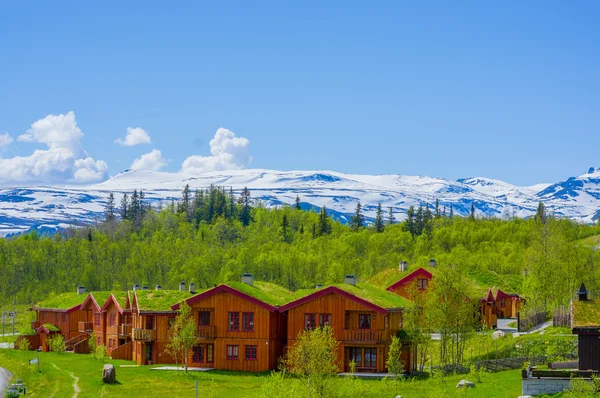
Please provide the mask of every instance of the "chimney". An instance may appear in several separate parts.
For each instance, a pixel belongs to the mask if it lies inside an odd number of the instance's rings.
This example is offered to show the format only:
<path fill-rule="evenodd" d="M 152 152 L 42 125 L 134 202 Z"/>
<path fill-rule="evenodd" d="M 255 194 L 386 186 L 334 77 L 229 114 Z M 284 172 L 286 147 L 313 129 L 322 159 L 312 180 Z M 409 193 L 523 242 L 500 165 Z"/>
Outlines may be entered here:
<path fill-rule="evenodd" d="M 252 274 L 250 273 L 244 273 L 242 276 L 242 283 L 249 284 L 247 285 L 253 286 L 253 282 L 254 278 Z"/>
<path fill-rule="evenodd" d="M 356 286 L 356 279 L 355 275 L 347 274 L 349 275 L 345 275 L 344 280 L 344 284 L 348 284 L 351 285 Z"/>
<path fill-rule="evenodd" d="M 402 272 L 408 270 L 408 266 L 407 262 L 403 261 L 401 261 L 399 265 L 399 271 Z"/>
<path fill-rule="evenodd" d="M 323 286 L 322 284 L 316 284 L 315 286 L 315 290 L 321 289 Z"/>
<path fill-rule="evenodd" d="M 429 266 L 433 268 L 436 268 L 437 267 L 437 263 L 435 259 L 431 259 L 429 262 Z"/>
<path fill-rule="evenodd" d="M 155 290 L 162 290 L 162 286 L 160 285 L 156 285 L 155 288 Z"/>
<path fill-rule="evenodd" d="M 196 293 L 196 288 L 194 283 L 193 282 L 189 284 L 189 293 L 194 294 Z"/>
<path fill-rule="evenodd" d="M 183 282 L 180 282 L 179 287 L 179 291 L 184 291 L 186 290 L 186 286 L 185 282 L 181 281 Z"/>
<path fill-rule="evenodd" d="M 588 299 L 588 293 L 589 293 L 586 289 L 584 283 L 582 282 L 581 286 L 578 293 L 579 301 L 587 301 Z"/>
<path fill-rule="evenodd" d="M 142 286 L 142 290 L 148 290 L 148 286 Z"/>
<path fill-rule="evenodd" d="M 134 291 L 139 290 L 139 284 L 135 284 L 134 283 L 133 288 Z"/>
<path fill-rule="evenodd" d="M 84 286 L 78 286 L 77 289 L 77 294 L 80 295 L 86 293 L 86 290 Z"/>

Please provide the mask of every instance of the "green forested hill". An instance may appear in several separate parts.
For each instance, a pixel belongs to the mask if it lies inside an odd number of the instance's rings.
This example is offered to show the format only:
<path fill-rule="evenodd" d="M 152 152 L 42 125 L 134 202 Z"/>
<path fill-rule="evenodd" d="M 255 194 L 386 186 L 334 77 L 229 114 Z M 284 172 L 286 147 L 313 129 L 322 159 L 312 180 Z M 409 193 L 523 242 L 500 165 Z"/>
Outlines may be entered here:
<path fill-rule="evenodd" d="M 385 226 L 382 233 L 371 227 L 351 228 L 328 219 L 316 212 L 307 212 L 288 207 L 280 209 L 250 208 L 249 201 L 238 203 L 221 191 L 220 213 L 212 208 L 208 197 L 194 209 L 189 198 L 189 207 L 169 206 L 161 211 L 145 209 L 132 219 L 128 214 L 122 223 L 113 219 L 92 228 L 85 228 L 52 237 L 39 237 L 34 233 L 0 241 L 0 304 L 14 293 L 20 303 L 34 303 L 52 294 L 73 291 L 78 284 L 90 290 L 123 290 L 135 283 L 152 286 L 158 283 L 165 288 L 176 288 L 180 281 L 195 282 L 198 288 L 212 287 L 217 283 L 239 279 L 243 272 L 252 272 L 257 280 L 275 282 L 292 291 L 312 287 L 317 283 L 330 284 L 341 283 L 345 274 L 356 274 L 360 280 L 378 284 L 387 283 L 400 275 L 386 269 L 397 269 L 399 261 L 406 260 L 413 269 L 435 258 L 440 266 L 454 264 L 481 287 L 494 286 L 529 296 L 530 300 L 555 304 L 566 303 L 583 280 L 592 292 L 600 288 L 600 255 L 592 245 L 580 244 L 581 240 L 600 233 L 599 227 L 578 224 L 568 220 L 477 219 L 430 217 L 427 227 L 417 234 L 403 223 Z"/>

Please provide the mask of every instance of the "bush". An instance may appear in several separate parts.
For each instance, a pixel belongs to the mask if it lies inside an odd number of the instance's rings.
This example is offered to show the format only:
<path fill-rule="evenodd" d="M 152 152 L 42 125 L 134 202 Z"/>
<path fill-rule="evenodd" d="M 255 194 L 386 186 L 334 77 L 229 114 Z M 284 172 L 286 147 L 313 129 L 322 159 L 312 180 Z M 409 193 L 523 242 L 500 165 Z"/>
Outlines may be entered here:
<path fill-rule="evenodd" d="M 96 348 L 94 354 L 93 352 L 93 356 L 96 360 L 104 362 L 106 355 L 106 347 L 103 345 L 98 345 Z"/>
<path fill-rule="evenodd" d="M 18 343 L 18 349 L 21 351 L 29 351 L 31 347 L 30 346 L 29 340 L 25 338 L 22 338 Z"/>
<path fill-rule="evenodd" d="M 57 334 L 47 340 L 48 347 L 50 348 L 50 351 L 55 352 L 65 352 L 66 350 L 66 344 L 64 339 L 62 335 L 58 334 Z"/>
<path fill-rule="evenodd" d="M 93 331 L 90 336 L 88 340 L 88 347 L 91 355 L 94 356 L 95 356 L 97 345 L 97 341 L 95 332 Z"/>

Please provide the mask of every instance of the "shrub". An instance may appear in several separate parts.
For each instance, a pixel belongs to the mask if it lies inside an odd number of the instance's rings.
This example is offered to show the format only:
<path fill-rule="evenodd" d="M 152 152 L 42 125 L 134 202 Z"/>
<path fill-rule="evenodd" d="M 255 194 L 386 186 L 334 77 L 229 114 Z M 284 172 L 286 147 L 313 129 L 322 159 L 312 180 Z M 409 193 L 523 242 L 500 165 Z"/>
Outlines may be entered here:
<path fill-rule="evenodd" d="M 103 345 L 98 345 L 96 348 L 94 354 L 93 352 L 93 356 L 96 360 L 104 362 L 106 355 L 106 347 Z"/>
<path fill-rule="evenodd" d="M 29 351 L 31 347 L 30 346 L 29 340 L 25 338 L 21 338 L 21 339 L 18 343 L 18 349 L 21 351 Z"/>
<path fill-rule="evenodd" d="M 65 352 L 66 350 L 66 344 L 64 339 L 62 335 L 58 334 L 57 334 L 47 340 L 48 347 L 50 348 L 50 351 L 55 352 Z"/>

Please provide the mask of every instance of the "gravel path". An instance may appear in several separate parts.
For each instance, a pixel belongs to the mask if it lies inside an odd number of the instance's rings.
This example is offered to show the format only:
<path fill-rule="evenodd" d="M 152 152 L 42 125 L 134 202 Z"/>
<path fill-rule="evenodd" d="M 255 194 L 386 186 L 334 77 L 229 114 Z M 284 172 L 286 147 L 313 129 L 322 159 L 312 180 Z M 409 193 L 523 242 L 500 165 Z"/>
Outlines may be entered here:
<path fill-rule="evenodd" d="M 12 374 L 7 370 L 3 368 L 0 367 L 0 396 L 4 396 L 4 392 L 6 388 L 9 384 L 11 377 L 12 379 Z"/>

